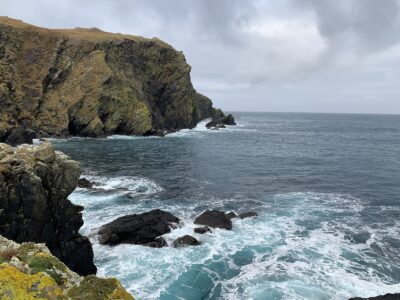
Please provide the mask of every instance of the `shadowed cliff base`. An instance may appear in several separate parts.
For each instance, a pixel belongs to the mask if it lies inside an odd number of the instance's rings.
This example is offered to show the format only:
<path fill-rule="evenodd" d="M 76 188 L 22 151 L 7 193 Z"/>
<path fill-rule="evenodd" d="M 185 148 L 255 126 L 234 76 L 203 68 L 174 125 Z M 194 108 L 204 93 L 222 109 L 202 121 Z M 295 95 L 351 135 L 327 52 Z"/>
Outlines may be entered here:
<path fill-rule="evenodd" d="M 100 137 L 115 134 L 140 135 L 158 134 L 193 127 L 202 119 L 224 116 L 222 111 L 213 108 L 210 99 L 196 92 L 192 85 L 190 77 L 190 68 L 181 52 L 156 38 L 150 39 L 128 35 L 107 33 L 97 29 L 74 29 L 54 30 L 37 27 L 6 17 L 0 17 L 0 141 L 6 141 L 13 131 L 21 134 L 8 142 L 14 144 L 31 140 L 32 136 L 43 137 L 53 136 L 62 137 L 73 135 L 95 137 Z"/>

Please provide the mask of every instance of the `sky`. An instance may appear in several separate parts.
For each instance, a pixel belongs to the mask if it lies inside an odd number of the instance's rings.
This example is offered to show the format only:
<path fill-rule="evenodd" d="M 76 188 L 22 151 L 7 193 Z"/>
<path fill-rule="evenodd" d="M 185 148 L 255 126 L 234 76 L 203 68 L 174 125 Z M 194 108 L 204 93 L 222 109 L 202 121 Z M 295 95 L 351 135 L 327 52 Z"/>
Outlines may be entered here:
<path fill-rule="evenodd" d="M 195 89 L 211 98 L 216 106 L 228 111 L 315 112 L 348 113 L 380 113 L 400 114 L 400 0 L 92 0 L 0 0 L 0 14 L 43 27 L 55 28 L 96 27 L 106 31 L 160 38 L 184 53 L 188 62 L 192 67 L 191 76 Z"/>

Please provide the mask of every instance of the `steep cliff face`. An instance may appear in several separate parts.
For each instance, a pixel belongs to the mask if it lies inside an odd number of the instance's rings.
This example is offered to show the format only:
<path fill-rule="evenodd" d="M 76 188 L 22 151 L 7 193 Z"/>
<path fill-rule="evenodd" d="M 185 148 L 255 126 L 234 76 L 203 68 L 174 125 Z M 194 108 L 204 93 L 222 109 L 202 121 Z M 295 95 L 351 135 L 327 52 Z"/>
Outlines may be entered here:
<path fill-rule="evenodd" d="M 66 264 L 72 270 L 82 275 L 92 274 L 96 273 L 96 268 L 93 262 L 93 253 L 91 244 L 86 237 L 81 236 L 78 232 L 83 223 L 81 213 L 83 208 L 72 204 L 66 197 L 76 188 L 81 172 L 79 164 L 60 152 L 55 152 L 50 143 L 45 142 L 38 146 L 24 145 L 14 148 L 8 145 L 0 143 L 0 235 L 18 242 L 32 242 L 45 243 L 52 253 Z"/>
<path fill-rule="evenodd" d="M 91 299 L 95 300 L 102 299 L 135 300 L 120 284 L 115 278 L 104 279 L 91 275 L 82 277 L 68 269 L 66 265 L 61 262 L 50 253 L 47 247 L 42 244 L 27 243 L 19 244 L 0 236 L 0 299 L 7 299 L 21 300 L 32 299 Z"/>
<path fill-rule="evenodd" d="M 195 91 L 191 83 L 190 74 L 190 67 L 186 62 L 184 55 L 158 39 L 147 39 L 133 36 L 107 33 L 96 29 L 51 30 L 33 26 L 5 17 L 0 17 L 0 141 L 5 139 L 17 128 L 32 130 L 39 136 L 57 136 L 76 135 L 97 137 L 116 133 L 141 135 L 162 130 L 174 130 L 194 127 L 199 120 L 221 113 L 213 108 L 211 100 Z"/>

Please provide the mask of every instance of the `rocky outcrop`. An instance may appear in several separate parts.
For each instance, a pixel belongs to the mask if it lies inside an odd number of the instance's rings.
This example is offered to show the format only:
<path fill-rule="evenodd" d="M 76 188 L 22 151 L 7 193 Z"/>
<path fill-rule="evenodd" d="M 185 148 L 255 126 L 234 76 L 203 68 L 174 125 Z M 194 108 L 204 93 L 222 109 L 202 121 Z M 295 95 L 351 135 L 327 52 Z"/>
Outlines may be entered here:
<path fill-rule="evenodd" d="M 215 129 L 224 128 L 227 126 L 225 125 L 232 126 L 236 125 L 236 123 L 232 114 L 230 114 L 226 116 L 219 110 L 219 113 L 217 113 L 217 116 L 213 117 L 211 121 L 206 124 L 206 128 L 211 129 Z"/>
<path fill-rule="evenodd" d="M 143 135 L 150 134 L 163 135 L 165 132 L 194 127 L 201 119 L 224 116 L 222 112 L 213 108 L 211 100 L 195 91 L 191 83 L 190 74 L 191 69 L 182 53 L 156 38 L 150 39 L 135 36 L 109 33 L 93 28 L 89 29 L 53 30 L 37 27 L 6 17 L 0 17 L 0 141 L 5 141 L 16 130 L 20 130 L 19 136 L 25 136 L 29 133 L 38 137 L 74 135 L 96 137 L 114 134 Z"/>
<path fill-rule="evenodd" d="M 259 215 L 255 212 L 247 212 L 239 214 L 239 218 L 243 219 L 253 217 L 255 217 Z"/>
<path fill-rule="evenodd" d="M 210 233 L 212 232 L 210 228 L 206 226 L 204 227 L 202 227 L 194 228 L 194 232 L 200 234 Z"/>
<path fill-rule="evenodd" d="M 5 238 L 0 236 L 0 299 L 103 299 L 135 300 L 121 285 L 117 280 L 112 278 L 104 279 L 91 275 L 83 277 L 68 269 L 68 267 L 51 254 L 47 247 L 43 244 L 26 243 L 18 244 Z"/>
<path fill-rule="evenodd" d="M 83 224 L 81 212 L 84 208 L 73 204 L 66 198 L 75 188 L 81 173 L 79 163 L 60 152 L 55 151 L 51 143 L 45 142 L 38 146 L 24 145 L 14 148 L 8 145 L 0 143 L 0 235 L 18 242 L 28 242 L 45 243 L 52 253 L 63 262 L 72 270 L 82 275 L 95 274 L 97 269 L 93 263 L 93 254 L 92 247 L 88 239 L 77 232 Z"/>
<path fill-rule="evenodd" d="M 176 226 L 180 221 L 177 217 L 167 212 L 157 209 L 145 213 L 129 215 L 121 217 L 109 223 L 102 226 L 98 231 L 100 244 L 115 245 L 122 243 L 139 244 L 154 247 L 159 247 L 166 246 L 166 241 L 159 237 L 171 231 L 171 226 Z"/>
<path fill-rule="evenodd" d="M 178 238 L 174 241 L 173 246 L 176 248 L 188 246 L 195 246 L 200 245 L 200 242 L 195 238 L 189 235 L 185 235 L 183 236 Z"/>
<path fill-rule="evenodd" d="M 229 230 L 233 229 L 232 228 L 232 222 L 231 220 L 224 212 L 215 210 L 210 210 L 212 211 L 206 211 L 197 217 L 194 222 L 196 224 L 203 225 L 215 228 L 221 228 Z"/>

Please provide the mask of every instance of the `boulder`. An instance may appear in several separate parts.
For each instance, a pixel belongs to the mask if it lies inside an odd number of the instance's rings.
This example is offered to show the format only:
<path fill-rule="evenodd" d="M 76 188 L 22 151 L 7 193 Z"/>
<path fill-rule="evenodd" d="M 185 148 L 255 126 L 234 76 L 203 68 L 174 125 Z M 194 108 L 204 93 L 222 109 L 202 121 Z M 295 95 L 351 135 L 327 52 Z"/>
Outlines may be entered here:
<path fill-rule="evenodd" d="M 21 127 L 15 127 L 10 129 L 9 129 L 0 140 L 12 146 L 16 146 L 20 144 L 32 144 L 33 142 L 33 138 L 37 137 L 34 131 L 25 129 Z"/>
<path fill-rule="evenodd" d="M 167 243 L 165 239 L 161 237 L 156 238 L 153 242 L 148 243 L 144 245 L 150 247 L 155 248 L 161 248 L 167 246 Z"/>
<path fill-rule="evenodd" d="M 102 226 L 98 231 L 100 244 L 115 245 L 123 243 L 133 244 L 148 245 L 151 243 L 161 244 L 157 240 L 160 236 L 170 232 L 171 230 L 171 225 L 179 223 L 181 221 L 170 213 L 158 209 L 140 214 L 134 214 L 121 217 L 109 223 Z"/>
<path fill-rule="evenodd" d="M 87 179 L 85 178 L 80 178 L 78 182 L 78 185 L 76 185 L 80 188 L 84 188 L 88 189 L 93 187 L 93 183 Z"/>
<path fill-rule="evenodd" d="M 203 213 L 196 218 L 194 223 L 196 224 L 203 225 L 215 228 L 221 228 L 229 230 L 233 229 L 232 228 L 232 222 L 231 220 L 224 212 L 216 210 L 211 210 Z"/>
<path fill-rule="evenodd" d="M 212 232 L 210 228 L 206 226 L 204 227 L 202 227 L 194 228 L 194 232 L 200 234 L 204 234 L 210 232 L 210 233 Z"/>
<path fill-rule="evenodd" d="M 28 145 L 22 145 L 16 148 L 12 148 L 4 144 L 0 144 L 0 235 L 20 243 L 25 242 L 45 243 L 52 253 L 72 270 L 81 275 L 96 274 L 96 268 L 93 262 L 93 250 L 88 238 L 79 234 L 79 229 L 83 225 L 82 214 L 83 207 L 72 204 L 66 197 L 76 188 L 81 172 L 79 163 L 72 160 L 61 152 L 55 151 L 50 143 L 44 143 L 38 146 Z"/>
<path fill-rule="evenodd" d="M 234 118 L 231 113 L 227 116 L 223 115 L 223 112 L 222 115 L 219 115 L 215 117 L 209 122 L 206 124 L 206 128 L 211 129 L 216 129 L 223 128 L 227 127 L 225 125 L 231 126 L 236 125 Z"/>
<path fill-rule="evenodd" d="M 195 246 L 200 245 L 200 242 L 195 238 L 189 235 L 185 235 L 185 236 L 180 237 L 175 240 L 173 244 L 173 245 L 176 249 L 178 247 L 191 246 Z"/>
<path fill-rule="evenodd" d="M 259 215 L 255 212 L 246 212 L 244 213 L 239 214 L 239 218 L 243 219 L 257 216 Z"/>

